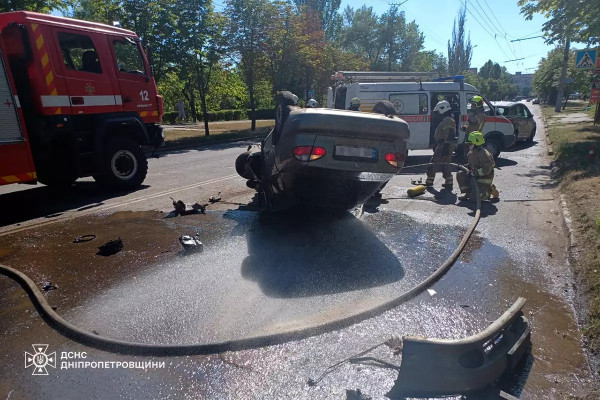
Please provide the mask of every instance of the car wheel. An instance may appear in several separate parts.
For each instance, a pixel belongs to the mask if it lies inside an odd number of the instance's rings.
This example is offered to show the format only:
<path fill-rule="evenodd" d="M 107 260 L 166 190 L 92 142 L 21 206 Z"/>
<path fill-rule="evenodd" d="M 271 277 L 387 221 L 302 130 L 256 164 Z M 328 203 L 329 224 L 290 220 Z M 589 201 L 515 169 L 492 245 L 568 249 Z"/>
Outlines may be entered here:
<path fill-rule="evenodd" d="M 130 189 L 139 186 L 144 180 L 146 176 L 148 168 L 147 160 L 139 144 L 128 138 L 114 138 L 109 142 L 104 155 L 102 169 L 102 174 L 93 176 L 98 182 L 113 187 L 120 189 Z"/>
<path fill-rule="evenodd" d="M 536 128 L 535 126 L 531 133 L 529 137 L 527 138 L 527 142 L 531 143 L 532 142 L 533 142 L 534 137 L 536 133 Z"/>
<path fill-rule="evenodd" d="M 489 151 L 492 156 L 496 159 L 498 158 L 501 151 L 501 145 L 499 140 L 495 138 L 488 138 L 490 139 L 486 139 L 485 144 L 482 146 L 488 151 Z"/>

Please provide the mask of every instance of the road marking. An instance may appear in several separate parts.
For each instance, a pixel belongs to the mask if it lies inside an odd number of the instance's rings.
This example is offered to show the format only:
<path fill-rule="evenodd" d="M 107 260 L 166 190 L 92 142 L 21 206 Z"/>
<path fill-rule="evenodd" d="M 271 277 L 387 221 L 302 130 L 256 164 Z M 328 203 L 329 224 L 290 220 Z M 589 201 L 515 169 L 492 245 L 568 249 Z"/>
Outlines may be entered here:
<path fill-rule="evenodd" d="M 156 198 L 173 194 L 179 192 L 196 188 L 205 185 L 216 183 L 237 177 L 237 174 L 233 174 L 222 177 L 187 185 L 174 189 L 162 191 L 151 195 L 140 197 L 114 204 L 111 204 L 104 207 L 92 208 L 87 212 L 79 212 L 74 215 L 72 214 L 78 210 L 74 209 L 65 211 L 66 215 L 57 217 L 49 221 L 44 221 L 24 226 L 19 226 L 15 228 L 0 232 L 0 237 L 34 228 L 44 227 L 49 225 L 79 216 L 94 213 L 98 213 L 119 207 L 125 206 L 139 202 Z"/>

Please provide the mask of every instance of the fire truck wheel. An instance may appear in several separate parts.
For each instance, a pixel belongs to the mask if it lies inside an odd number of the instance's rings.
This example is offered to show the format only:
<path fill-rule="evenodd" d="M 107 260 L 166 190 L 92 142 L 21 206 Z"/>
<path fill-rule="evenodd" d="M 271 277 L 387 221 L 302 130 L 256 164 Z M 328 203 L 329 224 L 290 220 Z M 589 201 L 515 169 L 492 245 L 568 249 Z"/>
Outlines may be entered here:
<path fill-rule="evenodd" d="M 129 138 L 114 138 L 108 144 L 104 159 L 103 172 L 102 176 L 94 177 L 99 181 L 107 185 L 121 189 L 127 189 L 139 186 L 144 180 L 146 176 L 148 167 L 147 160 L 140 145 Z"/>

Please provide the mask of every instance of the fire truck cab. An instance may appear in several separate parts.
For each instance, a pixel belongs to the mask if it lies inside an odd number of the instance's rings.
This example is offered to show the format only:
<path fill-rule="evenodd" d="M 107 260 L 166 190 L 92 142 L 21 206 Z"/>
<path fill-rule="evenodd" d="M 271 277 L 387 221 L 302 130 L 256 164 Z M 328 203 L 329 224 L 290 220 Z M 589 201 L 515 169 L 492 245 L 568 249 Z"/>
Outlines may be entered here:
<path fill-rule="evenodd" d="M 92 176 L 98 181 L 113 187 L 124 189 L 136 187 L 142 183 L 147 173 L 147 161 L 142 148 L 147 145 L 160 146 L 164 143 L 162 128 L 159 124 L 163 113 L 162 97 L 158 95 L 152 71 L 137 35 L 131 31 L 102 24 L 30 12 L 0 13 L 0 184 L 38 181 L 50 185 L 71 185 L 78 177 Z"/>

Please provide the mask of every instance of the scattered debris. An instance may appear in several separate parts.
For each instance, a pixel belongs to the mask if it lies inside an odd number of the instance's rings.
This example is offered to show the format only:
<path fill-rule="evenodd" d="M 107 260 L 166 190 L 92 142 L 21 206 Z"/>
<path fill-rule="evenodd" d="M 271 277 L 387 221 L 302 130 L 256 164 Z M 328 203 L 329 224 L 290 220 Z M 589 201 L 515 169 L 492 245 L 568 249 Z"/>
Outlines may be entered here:
<path fill-rule="evenodd" d="M 411 179 L 411 184 L 416 185 L 423 185 L 422 177 L 418 179 L 418 181 L 415 179 Z"/>
<path fill-rule="evenodd" d="M 115 240 L 112 240 L 97 248 L 100 250 L 97 253 L 97 255 L 106 256 L 114 255 L 123 249 L 123 243 L 119 236 L 119 238 Z"/>
<path fill-rule="evenodd" d="M 93 234 L 89 234 L 87 235 L 81 235 L 76 237 L 73 241 L 73 243 L 81 243 L 90 241 L 95 239 L 96 237 L 97 236 Z"/>
<path fill-rule="evenodd" d="M 50 281 L 46 281 L 42 283 L 42 290 L 46 292 L 52 290 L 54 290 L 58 288 L 55 284 L 54 286 Z"/>
<path fill-rule="evenodd" d="M 207 206 L 209 205 L 207 204 L 203 204 L 195 203 L 190 207 L 197 212 L 204 214 Z"/>
<path fill-rule="evenodd" d="M 194 237 L 186 235 L 180 237 L 179 240 L 180 243 L 186 252 L 191 252 L 189 253 L 196 252 L 202 252 L 203 250 L 203 245 L 201 241 L 199 239 L 197 233 Z"/>
<path fill-rule="evenodd" d="M 184 202 L 180 200 L 177 200 L 177 201 L 171 197 L 174 209 L 178 214 L 182 214 L 185 213 L 186 209 L 186 206 Z"/>
<path fill-rule="evenodd" d="M 220 197 L 221 192 L 218 192 L 217 196 L 212 196 L 209 198 L 209 202 L 212 204 L 216 203 L 221 201 L 221 195 Z"/>
<path fill-rule="evenodd" d="M 549 252 L 547 253 L 548 257 L 553 257 L 553 253 L 551 252 Z"/>
<path fill-rule="evenodd" d="M 435 290 L 431 289 L 427 289 L 427 290 L 431 297 L 432 296 L 433 296 L 437 294 L 437 292 Z"/>
<path fill-rule="evenodd" d="M 467 305 L 460 305 L 461 308 L 468 308 L 471 306 Z"/>

